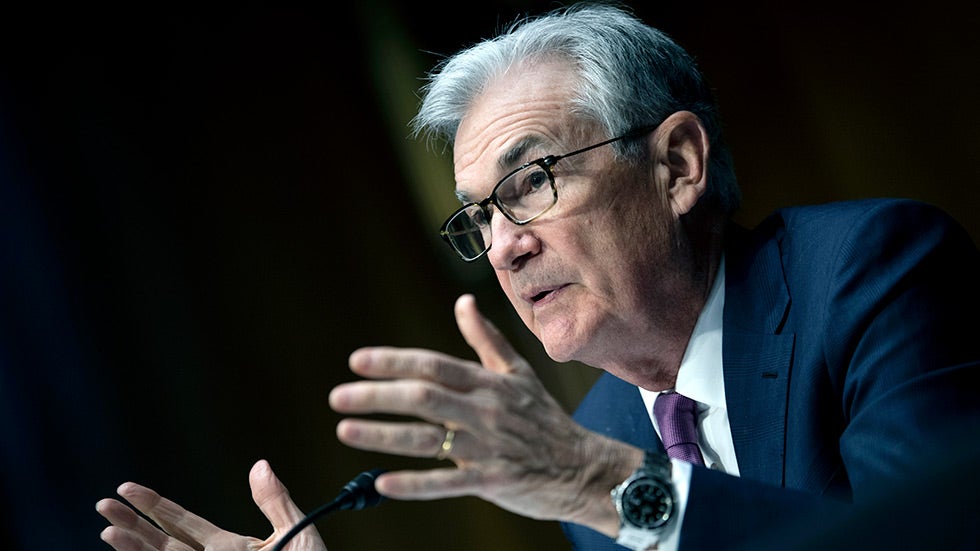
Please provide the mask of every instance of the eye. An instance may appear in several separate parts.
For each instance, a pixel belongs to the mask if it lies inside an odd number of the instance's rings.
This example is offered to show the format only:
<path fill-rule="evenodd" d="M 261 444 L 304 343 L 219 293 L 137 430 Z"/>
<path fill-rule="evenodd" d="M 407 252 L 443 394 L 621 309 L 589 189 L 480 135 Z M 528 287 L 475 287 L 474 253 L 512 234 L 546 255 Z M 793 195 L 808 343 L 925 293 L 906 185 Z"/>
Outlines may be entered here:
<path fill-rule="evenodd" d="M 557 198 L 553 190 L 551 178 L 548 171 L 541 165 L 538 160 L 514 173 L 501 183 L 495 193 L 496 204 L 513 223 L 524 223 L 539 215 L 555 203 Z"/>
<path fill-rule="evenodd" d="M 533 165 L 515 175 L 516 179 L 513 194 L 516 197 L 521 198 L 535 193 L 549 186 L 549 178 L 547 172 L 539 166 Z"/>

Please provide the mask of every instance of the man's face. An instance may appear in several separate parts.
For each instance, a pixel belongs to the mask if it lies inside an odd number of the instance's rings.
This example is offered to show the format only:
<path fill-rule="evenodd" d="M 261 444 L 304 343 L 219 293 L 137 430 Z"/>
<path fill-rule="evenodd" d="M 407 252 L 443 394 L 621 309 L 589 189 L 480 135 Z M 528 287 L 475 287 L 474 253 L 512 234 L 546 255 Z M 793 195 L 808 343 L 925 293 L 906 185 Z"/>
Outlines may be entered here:
<path fill-rule="evenodd" d="M 502 288 L 524 322 L 541 341 L 551 357 L 558 361 L 577 360 L 599 367 L 629 360 L 623 355 L 643 353 L 646 338 L 670 317 L 673 281 L 671 250 L 672 229 L 676 220 L 662 186 L 655 183 L 653 165 L 630 166 L 614 157 L 612 146 L 606 146 L 559 161 L 554 170 L 559 197 L 556 206 L 531 223 L 518 227 L 496 212 L 492 218 L 492 245 L 487 255 Z M 501 177 L 518 165 L 546 155 L 562 154 L 609 138 L 596 127 L 573 118 L 571 99 L 572 74 L 563 62 L 551 61 L 515 69 L 496 81 L 474 102 L 457 133 L 454 150 L 457 193 L 466 200 L 479 201 L 488 195 Z"/>

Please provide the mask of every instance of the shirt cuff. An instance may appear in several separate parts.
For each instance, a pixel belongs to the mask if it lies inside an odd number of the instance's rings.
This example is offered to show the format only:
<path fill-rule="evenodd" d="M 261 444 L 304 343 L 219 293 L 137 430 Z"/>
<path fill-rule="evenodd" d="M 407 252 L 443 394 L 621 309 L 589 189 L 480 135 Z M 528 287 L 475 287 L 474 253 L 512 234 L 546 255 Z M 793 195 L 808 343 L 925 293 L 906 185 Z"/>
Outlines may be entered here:
<path fill-rule="evenodd" d="M 671 522 L 659 540 L 657 547 L 658 551 L 677 551 L 679 544 L 681 528 L 683 523 L 690 487 L 691 478 L 693 470 L 691 463 L 671 458 L 672 469 L 671 474 L 676 499 L 675 506 L 676 517 L 675 522 Z"/>

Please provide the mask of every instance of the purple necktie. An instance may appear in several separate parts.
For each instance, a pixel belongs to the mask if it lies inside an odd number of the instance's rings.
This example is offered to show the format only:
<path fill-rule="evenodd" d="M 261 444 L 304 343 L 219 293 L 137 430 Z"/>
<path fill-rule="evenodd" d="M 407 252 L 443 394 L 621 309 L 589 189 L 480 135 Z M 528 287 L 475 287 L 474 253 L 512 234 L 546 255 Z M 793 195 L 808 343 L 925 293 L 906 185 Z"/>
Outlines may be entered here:
<path fill-rule="evenodd" d="M 697 402 L 673 391 L 659 394 L 653 408 L 659 427 L 663 444 L 669 457 L 686 461 L 696 465 L 705 465 L 698 445 L 697 424 Z"/>

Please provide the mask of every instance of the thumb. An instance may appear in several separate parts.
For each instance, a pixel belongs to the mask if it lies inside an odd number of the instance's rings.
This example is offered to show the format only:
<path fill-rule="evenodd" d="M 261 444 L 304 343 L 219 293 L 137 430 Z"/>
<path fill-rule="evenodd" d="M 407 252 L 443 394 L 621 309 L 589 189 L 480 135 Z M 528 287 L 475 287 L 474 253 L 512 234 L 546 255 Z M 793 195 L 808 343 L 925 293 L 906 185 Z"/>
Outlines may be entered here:
<path fill-rule="evenodd" d="M 260 460 L 252 468 L 249 474 L 249 479 L 253 500 L 272 525 L 276 533 L 286 532 L 305 516 L 289 495 L 288 491 L 276 476 L 267 460 Z"/>
<path fill-rule="evenodd" d="M 513 373 L 530 369 L 526 362 L 514 349 L 499 330 L 486 318 L 482 315 L 477 307 L 475 297 L 469 293 L 458 298 L 454 310 L 458 327 L 467 344 L 477 353 L 481 362 L 487 369 L 499 373 Z"/>
<path fill-rule="evenodd" d="M 252 468 L 249 475 L 249 480 L 253 498 L 258 507 L 270 522 L 274 529 L 273 535 L 263 544 L 262 549 L 272 545 L 280 535 L 286 534 L 290 530 L 305 517 L 301 509 L 293 502 L 286 488 L 275 475 L 267 461 L 261 459 Z M 315 527 L 311 524 L 302 529 L 286 547 L 286 549 L 310 551 L 328 551 Z"/>

